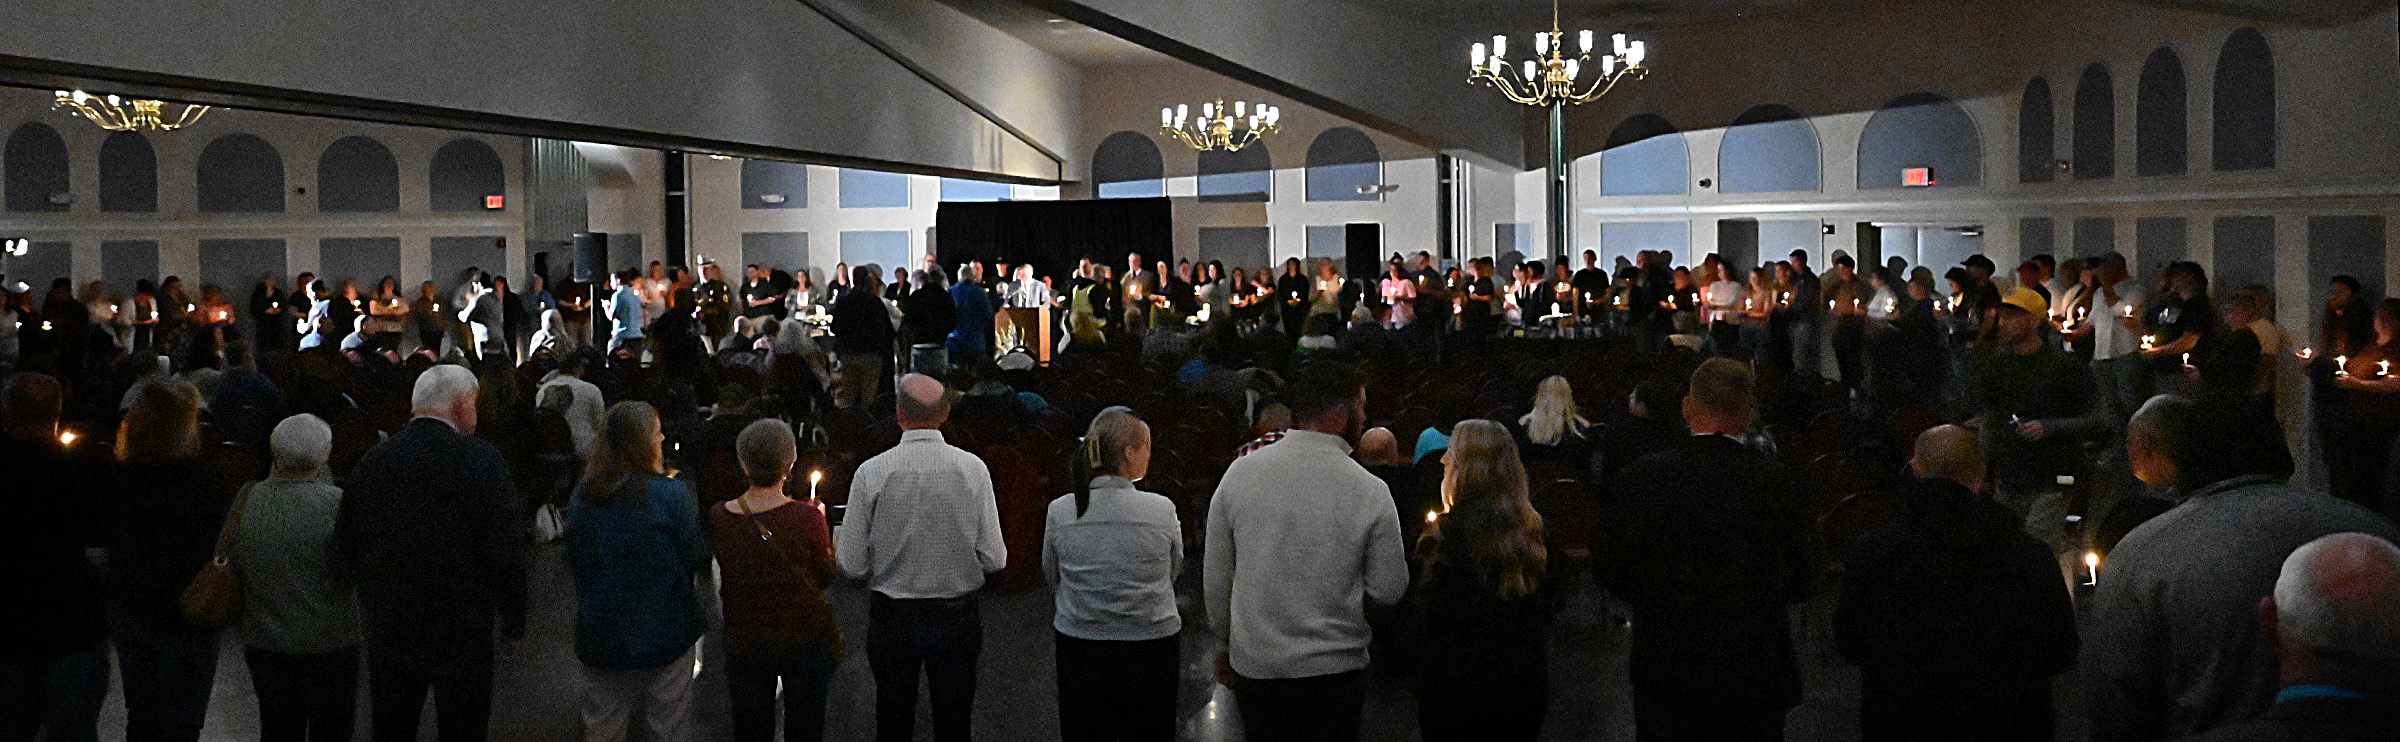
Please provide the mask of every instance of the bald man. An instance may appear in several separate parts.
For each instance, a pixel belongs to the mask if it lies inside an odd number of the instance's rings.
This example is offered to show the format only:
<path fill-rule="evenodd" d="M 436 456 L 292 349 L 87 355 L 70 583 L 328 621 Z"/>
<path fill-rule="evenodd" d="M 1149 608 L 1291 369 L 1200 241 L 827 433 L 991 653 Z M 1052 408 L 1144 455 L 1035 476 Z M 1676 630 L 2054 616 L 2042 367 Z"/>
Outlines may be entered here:
<path fill-rule="evenodd" d="M 865 580 L 871 593 L 868 654 L 877 689 L 877 740 L 900 742 L 913 739 L 920 668 L 930 692 L 935 738 L 941 742 L 968 741 L 982 628 L 973 595 L 1006 560 L 992 479 L 986 465 L 976 456 L 946 443 L 940 430 L 958 396 L 933 377 L 912 373 L 899 379 L 896 410 L 903 432 L 899 445 L 862 463 L 853 476 L 846 514 L 835 536 L 837 563 L 850 578 Z"/>
<path fill-rule="evenodd" d="M 1962 427 L 1946 425 L 1930 429 L 1918 438 L 1910 465 L 1918 479 L 1901 492 L 1900 515 L 1890 529 L 1856 543 L 1846 558 L 1843 589 L 1834 620 L 1838 647 L 1847 660 L 1862 667 L 1861 727 L 1863 740 L 2050 740 L 2054 725 L 2049 679 L 2072 665 L 2077 643 L 2072 604 L 2049 548 L 2018 530 L 2016 514 L 1981 493 L 1986 471 L 1976 435 Z"/>
<path fill-rule="evenodd" d="M 2258 719 L 2223 728 L 2196 739 L 2200 742 L 2228 742 L 2389 740 L 2400 727 L 2400 550 L 2390 542 L 2361 532 L 2324 536 L 2295 550 L 2284 562 L 2272 595 L 2261 600 L 2258 612 L 2265 641 L 2276 650 L 2282 687 L 2274 705 Z"/>

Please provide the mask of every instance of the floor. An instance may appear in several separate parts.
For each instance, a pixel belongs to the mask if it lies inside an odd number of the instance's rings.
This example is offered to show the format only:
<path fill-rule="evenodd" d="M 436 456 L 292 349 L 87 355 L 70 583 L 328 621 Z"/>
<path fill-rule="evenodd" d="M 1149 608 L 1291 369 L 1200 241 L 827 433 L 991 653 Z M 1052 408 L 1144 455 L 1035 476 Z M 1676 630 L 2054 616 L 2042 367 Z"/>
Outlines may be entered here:
<path fill-rule="evenodd" d="M 536 612 L 530 617 L 528 642 L 499 669 L 492 724 L 493 739 L 510 741 L 574 740 L 580 735 L 576 711 L 583 679 L 572 652 L 572 589 L 561 546 L 538 546 L 531 588 Z M 1624 662 L 1629 630 L 1604 615 L 1603 601 L 1585 578 L 1571 584 L 1562 614 L 1552 629 L 1552 697 L 1545 739 L 1626 742 L 1634 737 Z M 1052 600 L 1047 590 L 1038 588 L 985 601 L 986 638 L 975 715 L 976 736 L 985 740 L 1052 740 L 1057 738 L 1051 653 Z M 1790 714 L 1787 729 L 1791 740 L 1855 740 L 1858 672 L 1832 654 L 1829 597 L 1794 608 L 1795 635 L 1800 651 L 1807 699 Z M 837 670 L 830 699 L 826 739 L 847 742 L 873 738 L 873 683 L 863 660 L 867 597 L 858 586 L 844 584 L 828 595 L 845 632 L 850 660 Z M 1240 740 L 1229 692 L 1215 685 L 1200 610 L 1187 578 L 1183 602 L 1186 630 L 1180 737 L 1193 742 Z M 203 739 L 213 741 L 256 740 L 256 708 L 237 640 L 228 635 Z M 1367 740 L 1416 740 L 1414 700 L 1404 681 L 1378 678 L 1370 687 L 1363 721 Z M 722 655 L 713 637 L 705 641 L 695 702 L 695 742 L 721 742 L 729 738 Z M 111 698 L 102 718 L 102 740 L 124 740 L 122 693 L 112 682 Z M 2062 738 L 2079 738 L 2073 709 L 2061 706 Z M 921 703 L 917 739 L 930 740 L 930 720 Z M 366 739 L 365 697 L 361 695 L 358 739 Z M 423 738 L 433 740 L 430 708 Z M 2062 691 L 2072 680 L 2072 674 L 2060 678 Z"/>

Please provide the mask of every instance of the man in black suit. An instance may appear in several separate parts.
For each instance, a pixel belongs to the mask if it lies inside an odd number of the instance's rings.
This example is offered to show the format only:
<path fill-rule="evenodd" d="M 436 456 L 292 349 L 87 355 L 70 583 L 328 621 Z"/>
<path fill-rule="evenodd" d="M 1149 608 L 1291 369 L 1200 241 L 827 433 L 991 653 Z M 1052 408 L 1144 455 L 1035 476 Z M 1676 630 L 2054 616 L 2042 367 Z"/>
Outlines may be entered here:
<path fill-rule="evenodd" d="M 1637 739 L 1647 742 L 1670 740 L 1782 740 L 1785 713 L 1800 701 L 1799 679 L 1786 608 L 1804 598 L 1811 578 L 1804 547 L 1804 487 L 1789 471 L 1740 440 L 1754 417 L 1753 378 L 1748 366 L 1723 358 L 1706 361 L 1694 373 L 1682 405 L 1691 435 L 1669 450 L 1636 461 L 1613 479 L 1616 503 L 1602 513 L 1602 545 L 1595 554 L 1603 584 L 1633 608 L 1633 636 L 1630 657 Z"/>
<path fill-rule="evenodd" d="M 367 628 L 373 739 L 379 742 L 414 742 L 428 690 L 436 698 L 439 738 L 445 742 L 479 742 L 487 738 L 496 634 L 512 649 L 525 633 L 528 545 L 506 462 L 493 445 L 473 436 L 477 420 L 477 379 L 465 366 L 439 365 L 422 373 L 411 395 L 415 418 L 360 459 L 341 505 L 334 535 L 338 557 L 358 580 Z"/>

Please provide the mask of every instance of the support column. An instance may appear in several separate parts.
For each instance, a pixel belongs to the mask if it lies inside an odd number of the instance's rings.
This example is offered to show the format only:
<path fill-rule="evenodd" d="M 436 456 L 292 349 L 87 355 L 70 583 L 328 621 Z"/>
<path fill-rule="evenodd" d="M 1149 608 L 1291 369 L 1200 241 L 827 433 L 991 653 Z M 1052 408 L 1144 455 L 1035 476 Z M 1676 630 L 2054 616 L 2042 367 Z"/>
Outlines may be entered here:
<path fill-rule="evenodd" d="M 1548 132 L 1549 136 L 1549 231 L 1546 252 L 1551 263 L 1555 264 L 1572 249 L 1569 232 L 1571 223 L 1570 174 L 1566 160 L 1564 135 L 1566 102 L 1562 100 L 1550 103 Z"/>

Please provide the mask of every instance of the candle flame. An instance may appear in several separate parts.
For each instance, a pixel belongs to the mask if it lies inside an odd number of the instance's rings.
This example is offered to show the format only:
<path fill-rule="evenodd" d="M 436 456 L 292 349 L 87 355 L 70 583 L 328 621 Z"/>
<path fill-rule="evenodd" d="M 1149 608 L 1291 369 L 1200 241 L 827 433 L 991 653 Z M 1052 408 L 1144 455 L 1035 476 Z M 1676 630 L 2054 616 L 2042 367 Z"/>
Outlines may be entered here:
<path fill-rule="evenodd" d="M 820 470 L 813 470 L 810 474 L 810 481 L 813 487 L 823 479 L 823 472 Z"/>
<path fill-rule="evenodd" d="M 62 432 L 58 438 L 62 446 L 70 446 L 79 438 L 78 434 L 70 430 Z"/>
<path fill-rule="evenodd" d="M 1436 522 L 1439 514 L 1439 510 L 1428 510 L 1426 517 L 1426 521 L 1428 524 L 1432 524 Z"/>

